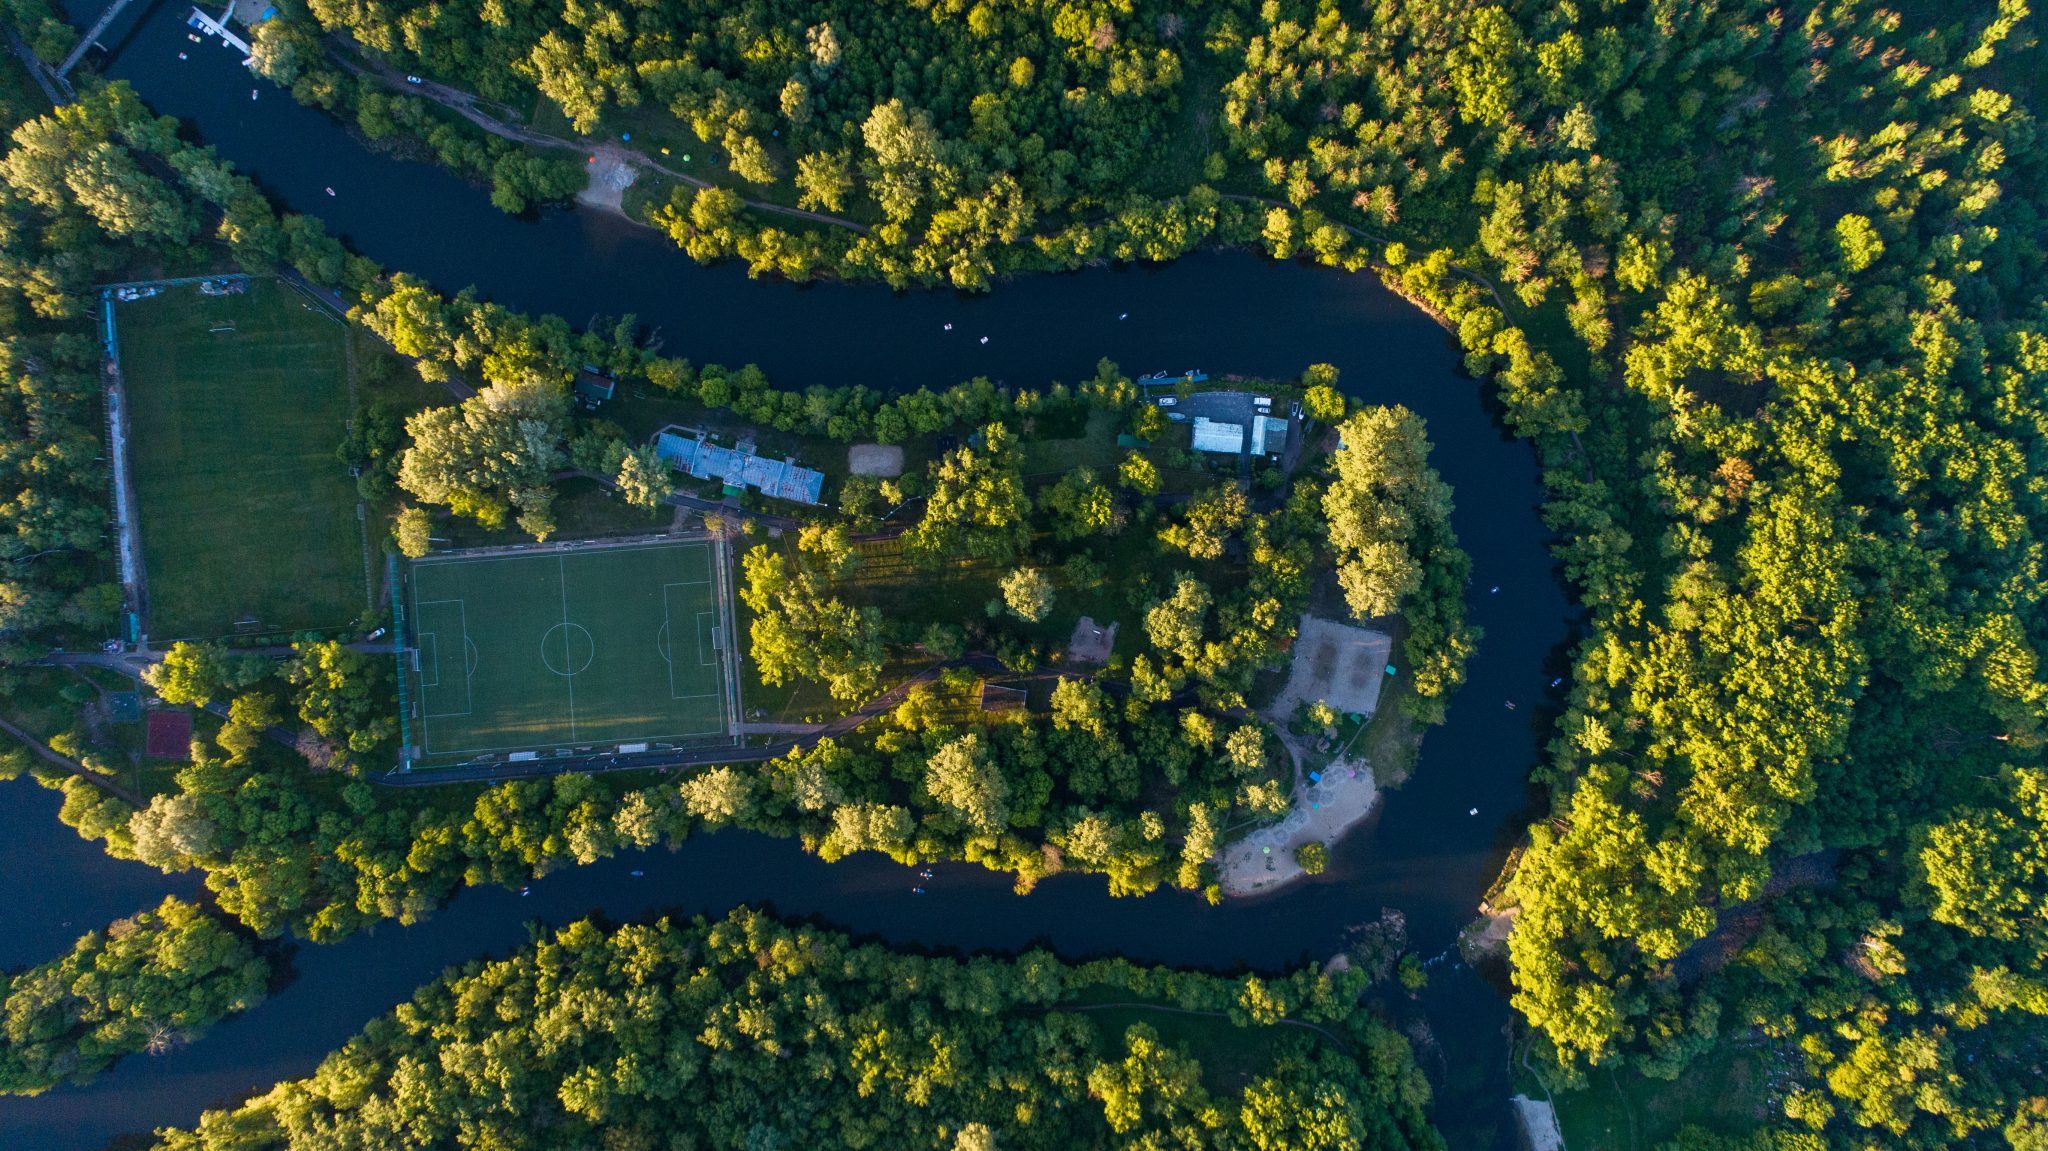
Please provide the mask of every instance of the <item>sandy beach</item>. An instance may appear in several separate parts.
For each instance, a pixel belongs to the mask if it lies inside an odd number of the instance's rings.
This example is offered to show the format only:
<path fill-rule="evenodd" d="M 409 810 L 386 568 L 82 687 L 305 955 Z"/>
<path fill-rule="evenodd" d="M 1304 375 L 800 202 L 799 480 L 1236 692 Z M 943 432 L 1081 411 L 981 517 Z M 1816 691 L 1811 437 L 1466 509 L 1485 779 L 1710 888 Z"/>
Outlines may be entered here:
<path fill-rule="evenodd" d="M 1297 787 L 1291 811 L 1281 822 L 1260 829 L 1226 847 L 1219 858 L 1219 883 L 1225 896 L 1244 896 L 1271 893 L 1305 876 L 1295 861 L 1295 849 L 1314 840 L 1333 848 L 1342 837 L 1371 813 L 1378 801 L 1376 785 L 1368 765 L 1361 759 L 1347 759 L 1334 762 L 1322 773 L 1322 780 Z"/>

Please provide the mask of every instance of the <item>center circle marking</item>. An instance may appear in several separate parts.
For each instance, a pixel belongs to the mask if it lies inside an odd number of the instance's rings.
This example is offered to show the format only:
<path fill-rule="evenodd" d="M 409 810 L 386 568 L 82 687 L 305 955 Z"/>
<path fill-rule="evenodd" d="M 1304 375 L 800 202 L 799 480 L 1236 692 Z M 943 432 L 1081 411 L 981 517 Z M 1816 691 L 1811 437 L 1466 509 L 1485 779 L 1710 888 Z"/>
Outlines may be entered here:
<path fill-rule="evenodd" d="M 542 653 L 544 665 L 554 674 L 565 677 L 580 673 L 588 668 L 594 656 L 594 640 L 585 628 L 579 624 L 564 622 L 552 626 L 542 637 Z"/>

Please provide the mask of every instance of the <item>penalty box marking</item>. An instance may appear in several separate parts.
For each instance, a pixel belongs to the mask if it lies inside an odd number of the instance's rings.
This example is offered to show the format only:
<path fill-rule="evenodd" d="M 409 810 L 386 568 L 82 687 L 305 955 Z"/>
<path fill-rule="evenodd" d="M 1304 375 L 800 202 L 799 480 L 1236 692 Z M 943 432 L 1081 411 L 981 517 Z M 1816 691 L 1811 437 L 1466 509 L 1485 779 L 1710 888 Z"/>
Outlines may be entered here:
<path fill-rule="evenodd" d="M 661 634 L 667 637 L 667 651 L 661 651 L 661 638 L 657 635 L 657 649 L 668 665 L 672 702 L 700 698 L 700 694 L 687 694 L 679 691 L 676 680 L 675 639 L 673 621 L 681 616 L 688 607 L 676 605 L 675 598 L 676 589 L 710 587 L 712 580 L 667 582 L 663 585 L 664 617 Z M 701 666 L 709 666 L 713 661 L 703 660 L 702 653 L 704 638 L 701 631 L 702 617 L 710 612 L 694 612 L 698 620 L 699 628 L 698 642 Z"/>
<path fill-rule="evenodd" d="M 463 657 L 462 680 L 464 707 L 459 711 L 437 711 L 429 709 L 423 712 L 422 718 L 456 718 L 470 715 L 473 709 L 473 701 L 471 683 L 472 671 L 468 657 L 475 650 L 467 634 L 466 601 L 461 599 L 444 599 L 415 604 L 415 616 L 424 619 L 424 609 L 451 604 L 457 606 L 460 617 L 460 634 Z M 438 638 L 438 631 L 424 632 L 420 633 L 420 650 L 423 654 L 431 643 L 433 651 L 433 680 L 430 684 L 425 678 L 428 661 L 423 655 L 420 661 L 423 698 L 427 693 L 427 689 L 440 689 L 443 684 Z"/>
<path fill-rule="evenodd" d="M 722 717 L 724 698 L 723 692 L 678 692 L 675 677 L 670 620 L 682 613 L 672 609 L 670 598 L 674 589 L 712 587 L 714 580 L 674 581 L 663 584 L 664 620 L 656 638 L 657 652 L 670 667 L 671 702 L 719 699 L 719 716 L 714 717 L 714 725 L 701 730 L 637 737 L 646 740 L 688 739 L 725 732 L 726 725 Z M 714 653 L 724 650 L 724 629 L 714 624 L 709 630 L 708 641 L 703 628 L 703 616 L 717 617 L 716 610 L 693 612 L 698 619 L 700 666 L 721 666 L 715 654 L 707 659 L 706 650 Z M 513 745 L 436 750 L 426 746 L 429 755 L 470 755 L 529 750 L 536 746 L 531 742 Z M 476 648 L 467 636 L 466 601 L 461 599 L 416 602 L 415 616 L 423 616 L 425 608 L 453 603 L 459 607 L 466 655 L 476 656 Z M 422 688 L 440 686 L 437 632 L 421 632 L 419 649 L 415 650 L 415 668 L 424 670 L 421 651 L 432 645 L 435 682 L 431 685 L 422 680 Z M 429 713 L 422 718 L 462 718 L 473 712 L 473 694 L 470 681 L 473 677 L 474 660 L 464 673 L 465 702 L 469 705 L 464 711 Z M 562 561 L 568 557 L 558 556 L 558 579 L 566 596 L 566 574 Z M 652 544 L 646 550 L 664 550 L 677 544 Z M 483 562 L 481 557 L 451 561 L 455 563 Z M 642 550 L 634 547 L 615 550 Z"/>

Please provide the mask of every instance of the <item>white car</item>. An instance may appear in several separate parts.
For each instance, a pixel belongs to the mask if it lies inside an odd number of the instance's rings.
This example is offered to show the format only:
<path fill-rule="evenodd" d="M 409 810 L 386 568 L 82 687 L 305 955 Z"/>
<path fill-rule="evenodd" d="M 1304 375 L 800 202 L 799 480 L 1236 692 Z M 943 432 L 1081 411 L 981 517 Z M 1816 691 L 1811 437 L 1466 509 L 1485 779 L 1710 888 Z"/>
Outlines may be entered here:
<path fill-rule="evenodd" d="M 416 75 L 407 75 L 405 78 L 407 83 L 417 85 L 423 82 L 421 77 Z"/>
<path fill-rule="evenodd" d="M 1163 408 L 1176 406 L 1178 402 L 1177 397 L 1159 397 L 1155 402 L 1157 406 Z"/>

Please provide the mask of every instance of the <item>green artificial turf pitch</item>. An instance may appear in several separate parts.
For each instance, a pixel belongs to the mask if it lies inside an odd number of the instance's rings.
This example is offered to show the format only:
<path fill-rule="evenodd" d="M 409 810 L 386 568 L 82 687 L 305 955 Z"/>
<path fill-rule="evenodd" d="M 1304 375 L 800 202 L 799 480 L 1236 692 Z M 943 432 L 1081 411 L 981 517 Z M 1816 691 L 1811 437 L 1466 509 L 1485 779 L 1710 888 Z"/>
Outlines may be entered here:
<path fill-rule="evenodd" d="M 721 735 L 727 730 L 723 637 L 729 613 L 721 607 L 713 573 L 714 545 L 706 540 L 429 557 L 410 569 L 418 710 L 413 732 L 422 762 L 461 760 L 488 753 L 542 752 L 631 742 L 674 741 Z"/>
<path fill-rule="evenodd" d="M 226 635 L 243 619 L 255 619 L 266 631 L 346 625 L 365 610 L 365 569 L 354 482 L 336 456 L 349 416 L 345 327 L 333 317 L 309 310 L 299 296 L 274 280 L 256 279 L 245 294 L 208 298 L 191 285 L 168 286 L 159 297 L 114 304 L 123 375 L 130 404 L 129 443 L 149 600 L 148 630 L 156 640 Z"/>

